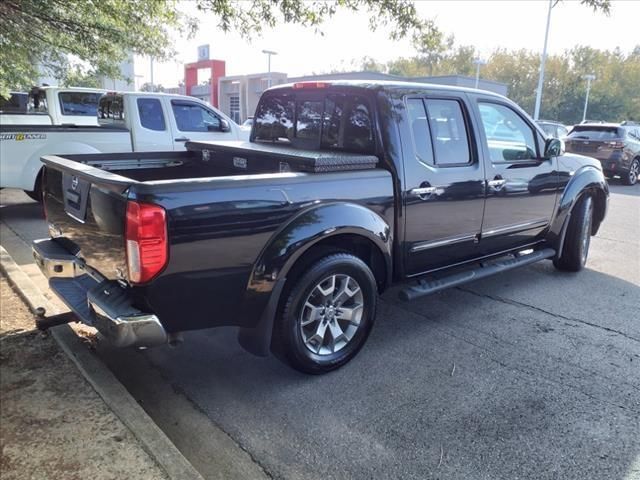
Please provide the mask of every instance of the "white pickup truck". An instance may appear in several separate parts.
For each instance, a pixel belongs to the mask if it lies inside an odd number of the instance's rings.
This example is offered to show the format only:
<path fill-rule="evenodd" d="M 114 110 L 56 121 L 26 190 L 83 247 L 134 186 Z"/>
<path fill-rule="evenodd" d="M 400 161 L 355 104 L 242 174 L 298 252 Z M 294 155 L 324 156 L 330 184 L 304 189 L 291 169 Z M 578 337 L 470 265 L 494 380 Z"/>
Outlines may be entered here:
<path fill-rule="evenodd" d="M 97 110 L 99 99 L 107 90 L 77 87 L 48 87 L 35 87 L 29 92 L 12 92 L 10 98 L 0 100 L 0 125 L 97 125 Z"/>
<path fill-rule="evenodd" d="M 78 154 L 184 150 L 186 141 L 219 140 L 239 140 L 248 139 L 248 132 L 242 130 L 227 116 L 208 104 L 192 97 L 156 93 L 127 92 L 106 94 L 100 98 L 97 110 L 97 123 L 90 125 L 65 124 L 61 125 L 48 125 L 0 124 L 0 188 L 19 188 L 38 201 L 41 193 L 40 182 L 42 166 L 40 156 L 51 154 Z"/>

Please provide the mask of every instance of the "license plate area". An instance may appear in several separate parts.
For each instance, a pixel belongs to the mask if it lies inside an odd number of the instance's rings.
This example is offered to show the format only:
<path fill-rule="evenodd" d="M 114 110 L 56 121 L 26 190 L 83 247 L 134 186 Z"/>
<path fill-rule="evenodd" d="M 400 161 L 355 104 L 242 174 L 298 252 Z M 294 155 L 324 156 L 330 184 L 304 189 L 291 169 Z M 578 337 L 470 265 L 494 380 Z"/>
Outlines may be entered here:
<path fill-rule="evenodd" d="M 62 179 L 62 183 L 64 199 L 64 208 L 66 213 L 75 219 L 83 222 L 85 221 L 88 197 L 91 184 L 87 181 L 68 173 L 64 173 Z"/>

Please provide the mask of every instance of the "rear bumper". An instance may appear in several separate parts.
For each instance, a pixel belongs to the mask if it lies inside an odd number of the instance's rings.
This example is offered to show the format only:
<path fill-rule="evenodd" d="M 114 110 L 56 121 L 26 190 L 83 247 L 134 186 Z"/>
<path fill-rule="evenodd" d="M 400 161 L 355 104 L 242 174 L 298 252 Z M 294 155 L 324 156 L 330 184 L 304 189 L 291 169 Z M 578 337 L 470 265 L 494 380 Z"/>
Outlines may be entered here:
<path fill-rule="evenodd" d="M 42 239 L 33 241 L 32 249 L 36 263 L 48 279 L 50 287 L 76 315 L 80 321 L 96 328 L 109 342 L 118 347 L 137 346 L 148 347 L 167 343 L 168 335 L 156 315 L 143 312 L 133 307 L 129 292 L 117 282 L 102 278 L 99 274 L 88 269 L 78 257 L 67 252 L 59 243 L 51 239 Z"/>

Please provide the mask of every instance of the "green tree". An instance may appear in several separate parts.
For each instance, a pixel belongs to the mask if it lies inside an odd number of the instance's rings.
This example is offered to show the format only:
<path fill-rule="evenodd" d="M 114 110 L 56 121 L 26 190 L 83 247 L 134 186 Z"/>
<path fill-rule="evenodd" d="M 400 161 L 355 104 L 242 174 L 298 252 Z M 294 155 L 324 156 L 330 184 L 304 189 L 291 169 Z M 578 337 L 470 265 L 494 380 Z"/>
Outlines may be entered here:
<path fill-rule="evenodd" d="M 120 76 L 119 65 L 130 54 L 150 55 L 164 59 L 171 55 L 170 34 L 174 28 L 187 33 L 192 31 L 193 23 L 179 12 L 175 0 L 1 0 L 0 5 L 0 16 L 2 23 L 0 34 L 0 94 L 6 96 L 10 88 L 29 88 L 39 74 L 39 69 L 61 80 L 68 75 L 70 59 L 82 67 L 85 74 L 91 76 L 104 75 L 115 78 Z"/>
<path fill-rule="evenodd" d="M 149 82 L 146 82 L 140 87 L 140 91 L 145 92 L 164 92 L 165 88 L 160 84 L 155 84 L 155 85 Z"/>
<path fill-rule="evenodd" d="M 281 23 L 293 23 L 308 27 L 314 27 L 321 33 L 319 27 L 328 19 L 334 16 L 340 9 L 366 14 L 372 30 L 384 24 L 393 27 L 391 35 L 394 40 L 423 29 L 428 29 L 417 13 L 414 3 L 408 0 L 252 0 L 197 0 L 197 8 L 201 11 L 214 14 L 219 20 L 219 27 L 224 31 L 236 31 L 247 37 L 258 35 L 266 28 L 272 28 Z"/>
<path fill-rule="evenodd" d="M 0 33 L 0 95 L 7 96 L 10 88 L 25 89 L 30 88 L 41 69 L 62 81 L 67 77 L 82 74 L 88 79 L 102 75 L 112 78 L 120 77 L 119 64 L 130 54 L 150 55 L 160 60 L 172 57 L 171 34 L 176 31 L 190 36 L 196 27 L 195 19 L 182 14 L 177 0 L 1 0 L 0 7 L 2 26 Z M 420 31 L 428 32 L 431 26 L 420 19 L 412 2 L 408 0 L 336 0 L 316 1 L 294 0 L 195 0 L 199 11 L 218 17 L 220 29 L 237 31 L 247 38 L 258 35 L 266 28 L 271 28 L 281 23 L 293 23 L 314 28 L 321 33 L 320 26 L 340 9 L 356 12 L 365 12 L 373 29 L 385 24 L 392 27 L 391 38 L 399 38 Z M 69 58 L 75 62 L 70 66 Z"/>

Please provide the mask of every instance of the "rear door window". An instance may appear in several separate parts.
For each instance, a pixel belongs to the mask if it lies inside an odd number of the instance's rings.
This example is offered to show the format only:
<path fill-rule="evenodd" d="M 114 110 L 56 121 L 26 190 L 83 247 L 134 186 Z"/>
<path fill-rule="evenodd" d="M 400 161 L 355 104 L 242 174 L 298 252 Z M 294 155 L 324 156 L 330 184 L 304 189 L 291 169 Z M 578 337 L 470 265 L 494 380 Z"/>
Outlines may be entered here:
<path fill-rule="evenodd" d="M 425 102 L 430 130 L 433 142 L 435 165 L 469 164 L 471 159 L 468 135 L 461 106 L 458 101 L 445 99 L 427 99 Z"/>
<path fill-rule="evenodd" d="M 95 117 L 97 115 L 98 105 L 101 97 L 101 93 L 85 92 L 61 92 L 58 94 L 62 115 L 85 116 L 91 116 Z"/>
<path fill-rule="evenodd" d="M 156 131 L 162 131 L 166 130 L 165 120 L 160 100 L 156 98 L 137 98 L 137 104 L 141 125 L 145 128 Z"/>
<path fill-rule="evenodd" d="M 434 164 L 430 130 L 423 101 L 420 99 L 408 99 L 407 103 L 409 120 L 411 124 L 413 142 L 415 154 L 418 160 L 423 163 Z"/>

